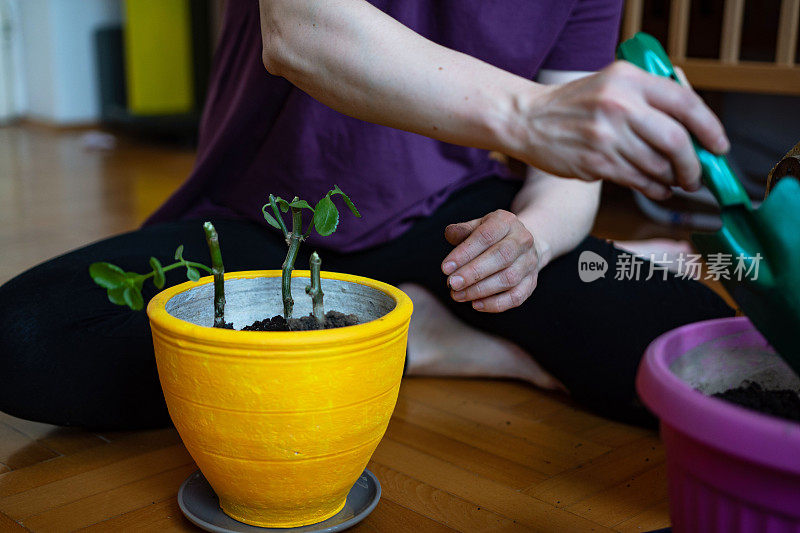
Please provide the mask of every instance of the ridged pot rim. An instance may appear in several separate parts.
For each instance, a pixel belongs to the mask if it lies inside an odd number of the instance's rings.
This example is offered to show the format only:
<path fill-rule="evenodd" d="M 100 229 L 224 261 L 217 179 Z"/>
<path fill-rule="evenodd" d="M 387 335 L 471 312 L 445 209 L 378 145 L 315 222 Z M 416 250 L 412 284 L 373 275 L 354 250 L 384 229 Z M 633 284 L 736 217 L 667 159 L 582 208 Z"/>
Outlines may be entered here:
<path fill-rule="evenodd" d="M 196 282 L 188 281 L 163 290 L 154 296 L 147 305 L 147 313 L 151 324 L 167 334 L 177 337 L 191 338 L 206 344 L 222 344 L 255 346 L 273 346 L 277 344 L 288 347 L 316 345 L 323 344 L 327 345 L 359 339 L 367 339 L 389 334 L 405 326 L 409 319 L 413 310 L 413 304 L 410 298 L 401 290 L 389 284 L 365 277 L 336 272 L 322 271 L 320 275 L 322 279 L 337 280 L 362 285 L 379 291 L 391 297 L 395 303 L 394 308 L 380 318 L 352 326 L 322 330 L 277 332 L 273 331 L 245 331 L 217 328 L 194 324 L 174 316 L 166 310 L 167 303 L 174 297 L 184 292 L 213 282 L 213 276 L 206 276 Z M 281 277 L 281 270 L 258 270 L 254 271 L 238 271 L 225 273 L 225 280 Z M 309 270 L 294 270 L 291 276 L 308 278 Z"/>
<path fill-rule="evenodd" d="M 740 458 L 800 476 L 800 424 L 751 410 L 705 394 L 695 389 L 672 372 L 670 367 L 673 362 L 701 344 L 732 334 L 745 333 L 760 337 L 765 342 L 746 316 L 703 321 L 685 325 L 667 332 L 656 338 L 647 348 L 637 374 L 636 387 L 643 402 L 660 418 L 662 423 L 710 447 Z"/>

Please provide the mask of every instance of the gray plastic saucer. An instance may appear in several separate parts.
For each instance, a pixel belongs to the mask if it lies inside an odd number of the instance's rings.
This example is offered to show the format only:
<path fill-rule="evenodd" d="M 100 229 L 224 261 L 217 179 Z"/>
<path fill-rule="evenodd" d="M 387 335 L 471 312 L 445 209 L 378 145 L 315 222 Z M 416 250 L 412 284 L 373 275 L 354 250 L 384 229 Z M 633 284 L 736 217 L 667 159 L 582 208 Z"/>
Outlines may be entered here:
<path fill-rule="evenodd" d="M 381 486 L 374 474 L 366 468 L 348 494 L 344 508 L 334 516 L 316 524 L 289 528 L 268 528 L 249 525 L 235 520 L 224 513 L 219 506 L 218 498 L 204 476 L 199 470 L 190 475 L 182 484 L 178 493 L 178 502 L 181 510 L 190 521 L 202 529 L 216 533 L 262 533 L 266 532 L 305 533 L 331 533 L 345 530 L 353 526 L 368 516 L 376 506 L 381 496 Z"/>

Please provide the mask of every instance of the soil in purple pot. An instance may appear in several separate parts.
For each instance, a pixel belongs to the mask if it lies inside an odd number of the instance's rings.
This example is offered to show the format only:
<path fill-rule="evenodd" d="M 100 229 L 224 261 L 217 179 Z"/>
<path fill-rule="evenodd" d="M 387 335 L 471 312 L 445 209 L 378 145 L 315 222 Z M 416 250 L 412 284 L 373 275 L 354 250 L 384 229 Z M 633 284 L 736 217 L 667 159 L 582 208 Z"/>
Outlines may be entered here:
<path fill-rule="evenodd" d="M 791 420 L 800 422 L 800 395 L 795 391 L 787 389 L 777 390 L 766 390 L 757 383 L 753 382 L 745 382 L 741 387 L 714 394 L 713 396 L 738 405 L 767 414 Z"/>
<path fill-rule="evenodd" d="M 292 318 L 287 321 L 284 317 L 279 315 L 255 322 L 248 326 L 243 327 L 241 331 L 300 331 L 326 329 L 330 329 L 355 325 L 360 322 L 358 317 L 353 314 L 346 314 L 332 310 L 326 313 L 326 318 L 324 328 L 322 328 L 316 318 L 309 314 L 300 318 Z"/>

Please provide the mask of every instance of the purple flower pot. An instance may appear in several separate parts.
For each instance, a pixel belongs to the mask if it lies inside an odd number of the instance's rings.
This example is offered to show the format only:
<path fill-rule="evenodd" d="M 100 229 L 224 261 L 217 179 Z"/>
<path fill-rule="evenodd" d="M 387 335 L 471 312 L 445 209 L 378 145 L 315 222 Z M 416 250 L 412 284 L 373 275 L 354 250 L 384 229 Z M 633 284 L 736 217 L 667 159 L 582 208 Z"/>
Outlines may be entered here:
<path fill-rule="evenodd" d="M 745 380 L 758 382 L 765 388 L 785 388 L 800 389 L 800 380 L 774 352 L 745 316 L 690 324 L 665 333 L 650 344 L 638 372 L 637 387 L 641 400 L 661 419 L 661 434 L 666 447 L 671 519 L 674 532 L 800 532 L 800 424 L 752 411 L 706 395 L 739 386 Z"/>

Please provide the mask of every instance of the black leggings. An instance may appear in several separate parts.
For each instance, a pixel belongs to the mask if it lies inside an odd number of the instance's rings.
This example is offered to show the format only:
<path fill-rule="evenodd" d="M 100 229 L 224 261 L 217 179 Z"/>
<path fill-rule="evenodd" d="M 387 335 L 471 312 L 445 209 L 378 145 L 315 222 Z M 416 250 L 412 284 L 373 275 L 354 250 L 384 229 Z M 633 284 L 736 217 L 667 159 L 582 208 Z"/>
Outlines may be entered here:
<path fill-rule="evenodd" d="M 442 238 L 445 225 L 479 217 L 499 208 L 508 208 L 520 185 L 492 178 L 455 193 L 433 216 L 418 221 L 408 232 L 391 242 L 362 252 L 343 254 L 323 250 L 324 269 L 363 275 L 394 284 L 413 282 L 426 287 L 465 323 L 516 342 L 565 385 L 577 401 L 595 411 L 621 420 L 641 421 L 644 412 L 635 400 L 634 377 L 643 350 L 655 336 L 685 323 L 732 315 L 733 311 L 709 289 L 696 282 L 655 276 L 649 281 L 618 281 L 613 278 L 618 255 L 625 254 L 607 242 L 589 237 L 572 252 L 552 262 L 540 273 L 537 290 L 521 307 L 499 314 L 477 313 L 469 304 L 452 302 L 439 264 L 452 247 Z M 206 262 L 208 256 L 200 221 L 192 220 L 151 226 L 101 241 L 56 258 L 27 271 L 0 287 L 0 410 L 18 417 L 56 424 L 97 428 L 130 429 L 168 425 L 169 419 L 158 381 L 147 315 L 107 302 L 105 290 L 94 285 L 87 272 L 91 262 L 105 260 L 132 271 L 146 272 L 150 255 L 170 261 L 178 244 L 185 244 L 185 258 Z M 285 245 L 272 228 L 242 220 L 216 220 L 227 271 L 279 268 L 285 254 Z M 610 266 L 606 277 L 589 283 L 579 280 L 577 257 L 586 249 L 603 256 Z M 167 273 L 168 286 L 186 280 L 181 268 Z M 299 254 L 297 268 L 306 268 L 308 249 Z M 145 302 L 156 292 L 150 282 L 145 283 Z"/>

